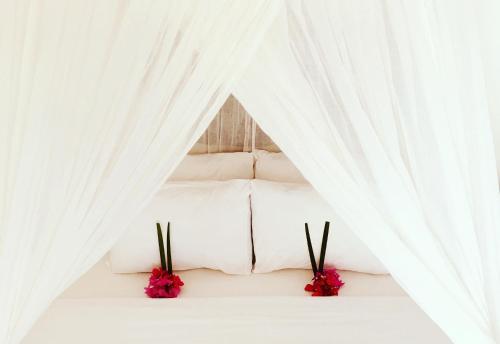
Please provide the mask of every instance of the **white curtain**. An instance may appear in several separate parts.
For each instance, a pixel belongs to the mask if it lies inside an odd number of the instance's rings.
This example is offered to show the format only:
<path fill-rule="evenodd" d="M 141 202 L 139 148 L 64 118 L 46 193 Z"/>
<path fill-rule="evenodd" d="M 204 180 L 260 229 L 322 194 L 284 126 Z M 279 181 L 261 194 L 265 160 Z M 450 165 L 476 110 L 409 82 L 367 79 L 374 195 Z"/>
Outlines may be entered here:
<path fill-rule="evenodd" d="M 204 1 L 105 1 L 75 0 L 21 1 L 2 2 L 0 20 L 0 343 L 18 342 L 40 314 L 59 293 L 100 258 L 109 248 L 201 134 L 229 94 L 233 80 L 241 74 L 281 4 L 273 0 L 241 1 L 220 0 Z"/>
<path fill-rule="evenodd" d="M 344 0 L 307 1 L 291 0 L 286 2 L 287 15 L 277 22 L 242 80 L 238 83 L 234 94 L 262 127 L 333 207 L 342 218 L 385 264 L 399 283 L 455 343 L 500 343 L 499 262 L 500 245 L 496 177 L 492 139 L 475 27 L 469 2 L 445 0 L 425 1 Z"/>
<path fill-rule="evenodd" d="M 500 1 L 496 0 L 475 0 L 475 7 L 479 30 L 479 39 L 481 50 L 481 54 L 484 67 L 485 82 L 487 91 L 490 114 L 496 150 L 496 155 L 499 185 L 500 189 L 500 91 L 500 41 L 499 37 L 500 29 Z"/>

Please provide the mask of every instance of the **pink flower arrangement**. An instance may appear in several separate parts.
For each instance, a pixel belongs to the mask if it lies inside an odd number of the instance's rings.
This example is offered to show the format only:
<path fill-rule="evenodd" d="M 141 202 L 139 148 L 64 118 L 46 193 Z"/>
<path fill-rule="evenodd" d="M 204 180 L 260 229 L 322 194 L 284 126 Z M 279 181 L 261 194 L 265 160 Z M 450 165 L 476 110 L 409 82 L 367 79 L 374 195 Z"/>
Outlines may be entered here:
<path fill-rule="evenodd" d="M 181 288 L 184 284 L 180 277 L 174 274 L 169 274 L 168 271 L 164 270 L 160 268 L 154 268 L 149 279 L 149 283 L 145 290 L 146 295 L 152 298 L 173 298 L 177 297 L 181 290 Z"/>
<path fill-rule="evenodd" d="M 330 222 L 326 220 L 324 228 L 319 263 L 317 267 L 314 252 L 312 246 L 308 225 L 309 224 L 305 223 L 305 229 L 307 244 L 313 275 L 312 283 L 307 284 L 304 289 L 309 292 L 312 292 L 312 296 L 337 296 L 339 290 L 344 284 L 335 268 L 323 269 L 324 265 L 329 231 Z"/>
<path fill-rule="evenodd" d="M 307 284 L 305 287 L 305 291 L 312 292 L 312 296 L 337 296 L 339 290 L 344 284 L 340 277 L 335 268 L 331 268 L 329 269 L 324 269 L 323 272 L 316 272 L 316 273 L 312 280 L 312 284 Z"/>
<path fill-rule="evenodd" d="M 167 228 L 167 256 L 165 256 L 165 249 L 163 243 L 163 237 L 160 223 L 157 223 L 157 232 L 161 265 L 162 266 L 153 269 L 150 277 L 148 286 L 144 288 L 146 295 L 152 298 L 175 298 L 179 295 L 181 288 L 184 284 L 180 277 L 174 274 L 173 275 L 170 241 L 170 221 Z"/>

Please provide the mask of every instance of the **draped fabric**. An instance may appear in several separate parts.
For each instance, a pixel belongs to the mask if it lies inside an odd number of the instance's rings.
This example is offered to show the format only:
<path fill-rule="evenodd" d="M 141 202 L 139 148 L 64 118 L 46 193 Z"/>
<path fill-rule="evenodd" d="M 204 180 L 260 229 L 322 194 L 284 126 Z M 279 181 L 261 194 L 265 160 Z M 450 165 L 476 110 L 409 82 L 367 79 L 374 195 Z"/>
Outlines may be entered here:
<path fill-rule="evenodd" d="M 202 133 L 229 94 L 233 80 L 241 74 L 281 4 L 273 0 L 235 1 L 224 0 L 202 1 L 57 1 L 20 1 L 2 2 L 0 20 L 0 343 L 18 342 L 40 314 L 59 293 L 99 259 L 110 247 Z"/>
<path fill-rule="evenodd" d="M 500 39 L 498 38 L 500 30 L 500 2 L 496 0 L 479 0 L 474 2 L 474 7 L 479 29 L 479 39 L 481 55 L 483 61 L 486 91 L 495 142 L 499 187 L 500 189 L 500 96 L 500 62 Z"/>
<path fill-rule="evenodd" d="M 340 0 L 310 1 L 286 1 L 286 15 L 277 22 L 242 79 L 236 86 L 235 96 L 342 218 L 382 261 L 401 285 L 455 343 L 500 343 L 499 262 L 500 243 L 496 173 L 490 125 L 477 39 L 470 2 L 445 0 L 427 1 L 344 1 Z"/>
<path fill-rule="evenodd" d="M 250 152 L 259 149 L 276 152 L 280 150 L 274 143 L 262 130 L 251 116 L 232 94 L 226 101 L 208 127 L 188 153 L 193 154 L 230 152 Z"/>
<path fill-rule="evenodd" d="M 18 342 L 45 308 L 67 286 L 97 261 L 110 247 L 211 122 L 239 79 L 234 95 L 352 229 L 371 248 L 410 295 L 456 343 L 500 343 L 499 201 L 489 113 L 496 113 L 496 78 L 482 73 L 484 65 L 494 65 L 496 60 L 479 55 L 496 49 L 492 38 L 477 40 L 494 25 L 488 10 L 491 0 L 481 0 L 487 5 L 479 12 L 466 0 L 403 0 L 399 1 L 329 0 L 318 1 L 232 0 L 135 1 L 59 0 L 33 1 L 22 0 L 2 3 L 0 25 L 0 342 Z M 206 143 L 206 151 L 247 149 L 257 147 L 257 126 L 245 115 L 230 119 L 243 124 L 243 135 L 232 128 L 229 143 L 212 139 L 211 129 L 197 143 Z M 216 120 L 212 131 L 215 137 L 226 137 L 226 121 Z M 473 14 L 476 10 L 489 20 L 477 30 Z M 284 15 L 268 30 L 278 12 Z"/>

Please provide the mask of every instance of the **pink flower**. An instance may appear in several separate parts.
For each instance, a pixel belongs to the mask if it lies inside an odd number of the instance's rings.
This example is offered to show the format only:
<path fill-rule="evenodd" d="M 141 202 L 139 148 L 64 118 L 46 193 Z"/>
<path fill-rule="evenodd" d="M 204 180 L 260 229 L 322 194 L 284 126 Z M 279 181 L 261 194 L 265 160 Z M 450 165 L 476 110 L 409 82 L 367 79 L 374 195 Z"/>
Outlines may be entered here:
<path fill-rule="evenodd" d="M 312 284 L 307 284 L 304 289 L 309 292 L 312 292 L 312 296 L 338 296 L 338 291 L 344 284 L 341 279 L 335 268 L 325 269 L 322 273 L 318 271 L 312 280 Z"/>
<path fill-rule="evenodd" d="M 149 279 L 149 284 L 145 289 L 145 293 L 152 298 L 173 298 L 177 297 L 181 290 L 181 288 L 184 284 L 180 278 L 180 277 L 174 274 L 168 274 L 168 272 L 159 268 L 154 268 Z"/>

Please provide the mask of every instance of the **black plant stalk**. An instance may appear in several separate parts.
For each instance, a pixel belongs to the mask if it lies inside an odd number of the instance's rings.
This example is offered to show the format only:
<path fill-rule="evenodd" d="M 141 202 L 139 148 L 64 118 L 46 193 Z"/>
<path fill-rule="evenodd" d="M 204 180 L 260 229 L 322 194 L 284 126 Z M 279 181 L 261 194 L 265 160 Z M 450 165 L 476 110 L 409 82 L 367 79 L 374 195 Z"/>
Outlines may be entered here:
<path fill-rule="evenodd" d="M 158 241 L 160 256 L 161 260 L 161 264 L 162 270 L 166 270 L 167 266 L 166 265 L 164 247 L 163 240 L 162 231 L 161 227 L 159 223 L 156 223 L 157 229 Z"/>
<path fill-rule="evenodd" d="M 324 262 L 325 258 L 327 243 L 328 239 L 329 229 L 330 222 L 326 221 L 325 223 L 322 241 L 321 252 L 320 251 L 319 271 L 321 273 L 323 273 Z"/>
<path fill-rule="evenodd" d="M 312 246 L 310 236 L 308 225 L 309 224 L 305 223 L 305 231 L 306 235 L 307 243 L 309 254 L 311 265 L 314 274 L 315 276 L 318 270 L 316 265 L 316 261 L 314 256 L 314 252 Z"/>
<path fill-rule="evenodd" d="M 168 274 L 172 274 L 172 260 L 171 256 L 170 237 L 170 222 L 168 222 L 167 229 L 167 260 L 168 270 Z"/>

